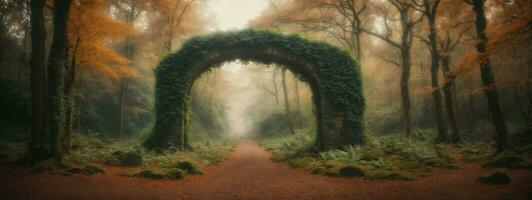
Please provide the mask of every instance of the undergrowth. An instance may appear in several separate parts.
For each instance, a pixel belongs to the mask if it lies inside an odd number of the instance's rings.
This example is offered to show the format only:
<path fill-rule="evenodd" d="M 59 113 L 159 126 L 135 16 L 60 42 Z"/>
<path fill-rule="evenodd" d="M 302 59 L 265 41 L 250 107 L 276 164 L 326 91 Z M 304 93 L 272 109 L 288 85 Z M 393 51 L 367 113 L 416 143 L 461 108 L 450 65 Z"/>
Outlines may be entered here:
<path fill-rule="evenodd" d="M 304 168 L 310 170 L 312 174 L 321 174 L 331 176 L 362 176 L 368 179 L 411 180 L 418 176 L 429 176 L 432 168 L 457 169 L 456 162 L 469 162 L 488 158 L 493 153 L 493 149 L 488 144 L 482 143 L 465 142 L 459 145 L 439 144 L 434 144 L 434 132 L 422 130 L 415 131 L 410 139 L 400 135 L 377 136 L 368 132 L 366 146 L 351 146 L 341 149 L 332 150 L 319 153 L 313 153 L 314 136 L 312 130 L 306 129 L 299 131 L 295 134 L 263 140 L 260 144 L 267 150 L 272 152 L 272 161 L 285 162 L 296 168 Z"/>
<path fill-rule="evenodd" d="M 144 176 L 148 172 L 168 172 L 168 179 L 174 179 L 185 176 L 188 174 L 200 174 L 203 166 L 217 164 L 228 158 L 231 152 L 236 146 L 235 140 L 231 138 L 220 138 L 191 142 L 192 151 L 178 151 L 174 148 L 162 149 L 155 148 L 151 150 L 146 149 L 141 146 L 141 139 L 137 138 L 127 139 L 115 139 L 107 138 L 94 134 L 73 134 L 72 139 L 72 145 L 69 152 L 64 155 L 62 166 L 55 166 L 54 162 L 47 160 L 35 165 L 33 171 L 37 172 L 52 171 L 51 173 L 55 173 L 66 175 L 82 172 L 84 168 L 95 166 L 116 166 L 130 167 L 132 172 L 123 175 L 127 175 L 136 174 L 133 172 L 142 171 Z M 0 143 L 0 158 L 4 161 L 11 162 L 23 156 L 26 149 L 24 143 Z M 103 167 L 101 171 L 106 171 Z"/>

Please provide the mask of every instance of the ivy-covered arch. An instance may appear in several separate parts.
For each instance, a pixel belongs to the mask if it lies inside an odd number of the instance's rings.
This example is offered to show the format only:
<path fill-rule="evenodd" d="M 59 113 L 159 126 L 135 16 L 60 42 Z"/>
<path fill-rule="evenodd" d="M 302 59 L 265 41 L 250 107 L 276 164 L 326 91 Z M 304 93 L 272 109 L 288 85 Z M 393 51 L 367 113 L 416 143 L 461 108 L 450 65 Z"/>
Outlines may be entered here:
<path fill-rule="evenodd" d="M 268 64 L 275 63 L 286 67 L 300 78 L 308 83 L 312 90 L 317 122 L 317 131 L 316 146 L 321 150 L 341 147 L 347 145 L 362 144 L 364 140 L 363 125 L 364 100 L 360 70 L 358 63 L 345 51 L 323 42 L 310 41 L 297 35 L 286 35 L 269 31 L 248 29 L 234 32 L 224 32 L 194 37 L 187 41 L 179 51 L 168 55 L 161 61 L 156 70 L 156 122 L 151 134 L 143 146 L 149 148 L 158 147 L 162 148 L 175 147 L 179 149 L 187 148 L 188 110 L 190 89 L 195 80 L 204 72 L 225 62 L 236 60 L 250 61 Z"/>

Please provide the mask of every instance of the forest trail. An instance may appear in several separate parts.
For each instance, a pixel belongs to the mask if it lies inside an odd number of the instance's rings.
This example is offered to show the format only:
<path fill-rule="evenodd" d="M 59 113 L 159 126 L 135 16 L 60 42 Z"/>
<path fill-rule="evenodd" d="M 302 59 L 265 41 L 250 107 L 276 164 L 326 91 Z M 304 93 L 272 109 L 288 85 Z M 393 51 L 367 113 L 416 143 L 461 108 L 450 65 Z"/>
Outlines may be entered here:
<path fill-rule="evenodd" d="M 0 175 L 0 198 L 5 199 L 196 199 L 200 200 L 207 199 L 223 200 L 228 199 L 446 199 L 526 199 L 524 191 L 531 191 L 532 179 L 530 172 L 519 170 L 510 170 L 510 175 L 514 179 L 511 184 L 502 186 L 483 185 L 476 181 L 478 177 L 494 170 L 480 168 L 478 164 L 467 164 L 456 170 L 435 170 L 434 175 L 429 177 L 419 178 L 414 181 L 370 181 L 359 178 L 337 178 L 311 175 L 308 171 L 300 169 L 294 169 L 287 165 L 269 160 L 270 154 L 261 148 L 256 142 L 244 139 L 234 151 L 229 159 L 217 166 L 207 167 L 204 175 L 192 176 L 177 181 L 124 177 L 118 175 L 124 168 L 109 168 L 108 173 L 89 176 L 80 175 L 68 176 L 30 173 L 28 169 L 14 169 L 2 167 Z"/>

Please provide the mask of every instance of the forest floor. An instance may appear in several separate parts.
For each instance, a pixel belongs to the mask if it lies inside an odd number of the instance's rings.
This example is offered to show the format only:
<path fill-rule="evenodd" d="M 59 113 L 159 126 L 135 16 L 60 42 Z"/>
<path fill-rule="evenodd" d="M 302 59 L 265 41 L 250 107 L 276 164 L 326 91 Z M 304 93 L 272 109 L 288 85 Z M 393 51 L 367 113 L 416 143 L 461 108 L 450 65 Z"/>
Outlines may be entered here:
<path fill-rule="evenodd" d="M 286 164 L 273 162 L 268 158 L 272 155 L 260 147 L 256 142 L 248 140 L 242 140 L 229 159 L 218 165 L 206 168 L 204 175 L 190 176 L 180 180 L 155 180 L 143 178 L 120 176 L 128 168 L 114 167 L 107 168 L 107 173 L 89 176 L 81 175 L 66 176 L 50 174 L 37 174 L 28 169 L 0 167 L 0 199 L 7 199 L 126 199 L 214 199 L 218 200 L 233 199 L 446 199 L 529 199 L 532 195 L 532 172 L 525 170 L 506 170 L 513 180 L 510 184 L 500 186 L 480 184 L 476 179 L 495 170 L 480 168 L 481 163 L 460 164 L 460 169 L 452 170 L 434 169 L 432 177 L 420 177 L 412 181 L 365 180 L 361 178 L 331 177 L 310 174 L 306 169 L 294 169 Z"/>

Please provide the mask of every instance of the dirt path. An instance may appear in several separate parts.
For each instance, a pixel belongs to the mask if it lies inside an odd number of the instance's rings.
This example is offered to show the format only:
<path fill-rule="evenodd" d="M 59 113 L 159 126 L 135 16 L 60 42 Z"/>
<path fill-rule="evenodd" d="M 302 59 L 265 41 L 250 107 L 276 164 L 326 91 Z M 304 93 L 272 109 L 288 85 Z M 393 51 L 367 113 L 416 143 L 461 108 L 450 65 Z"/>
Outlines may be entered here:
<path fill-rule="evenodd" d="M 241 142 L 229 159 L 218 166 L 207 168 L 205 174 L 200 176 L 193 176 L 177 181 L 164 180 L 160 181 L 140 178 L 131 178 L 119 176 L 120 168 L 110 168 L 107 174 L 89 176 L 77 175 L 71 177 L 56 175 L 30 173 L 27 169 L 17 169 L 1 168 L 0 179 L 0 199 L 158 199 L 213 199 L 217 200 L 232 199 L 446 199 L 526 199 L 526 192 L 532 190 L 532 172 L 520 170 L 512 170 L 510 174 L 514 180 L 509 185 L 499 186 L 482 185 L 474 180 L 479 176 L 493 171 L 488 169 L 482 169 L 476 164 L 463 165 L 462 169 L 450 171 L 436 171 L 433 176 L 406 182 L 398 181 L 367 181 L 360 178 L 335 178 L 323 176 L 314 176 L 304 170 L 294 169 L 284 164 L 276 163 L 269 160 L 270 154 L 258 146 L 255 142 L 246 140 Z"/>

